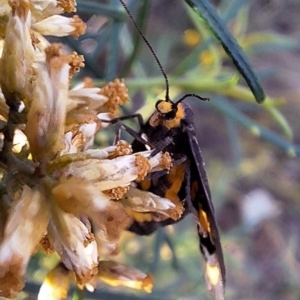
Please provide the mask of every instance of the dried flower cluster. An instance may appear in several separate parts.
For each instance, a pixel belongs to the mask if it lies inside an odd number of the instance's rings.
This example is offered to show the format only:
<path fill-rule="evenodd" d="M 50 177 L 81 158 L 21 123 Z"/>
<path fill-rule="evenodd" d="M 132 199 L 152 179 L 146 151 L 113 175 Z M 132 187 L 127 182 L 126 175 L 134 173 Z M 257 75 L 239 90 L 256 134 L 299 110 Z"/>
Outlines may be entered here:
<path fill-rule="evenodd" d="M 153 283 L 151 276 L 129 267 L 109 260 L 109 256 L 115 254 L 121 233 L 129 227 L 137 215 L 146 213 L 148 218 L 153 214 L 157 220 L 169 217 L 178 219 L 181 209 L 168 200 L 136 188 L 133 182 L 143 180 L 149 173 L 170 168 L 171 161 L 167 154 L 158 154 L 152 158 L 149 151 L 132 154 L 130 145 L 122 141 L 115 145 L 100 149 L 92 149 L 95 134 L 108 124 L 101 121 L 115 116 L 119 106 L 128 100 L 127 88 L 122 80 L 115 80 L 102 88 L 94 87 L 90 78 L 70 90 L 70 82 L 73 76 L 83 65 L 83 58 L 75 53 L 66 54 L 60 44 L 50 44 L 44 36 L 49 35 L 61 36 L 70 35 L 77 37 L 85 32 L 85 23 L 76 16 L 72 18 L 59 15 L 76 11 L 76 0 L 9 0 L 0 2 L 0 30 L 2 50 L 0 64 L 0 197 L 0 296 L 12 297 L 23 288 L 27 264 L 38 248 L 48 253 L 57 252 L 62 260 L 47 276 L 40 290 L 39 299 L 61 299 L 66 297 L 70 283 L 74 282 L 81 287 L 95 287 L 100 280 L 113 286 L 121 285 L 151 291 Z"/>

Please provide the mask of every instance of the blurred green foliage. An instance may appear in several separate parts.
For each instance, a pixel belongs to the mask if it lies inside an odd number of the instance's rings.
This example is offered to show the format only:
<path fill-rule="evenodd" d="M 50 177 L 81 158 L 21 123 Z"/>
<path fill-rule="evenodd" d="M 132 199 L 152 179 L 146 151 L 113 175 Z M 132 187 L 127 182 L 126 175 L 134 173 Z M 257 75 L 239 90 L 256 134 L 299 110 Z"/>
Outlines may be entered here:
<path fill-rule="evenodd" d="M 256 77 L 244 58 L 245 53 L 254 63 L 256 57 L 277 52 L 289 53 L 300 48 L 299 42 L 291 36 L 276 32 L 272 29 L 257 31 L 251 22 L 261 22 L 271 10 L 256 2 L 241 0 L 220 0 L 215 8 L 205 1 L 146 0 L 128 1 L 128 6 L 141 29 L 145 34 L 168 74 L 172 96 L 175 100 L 183 93 L 197 93 L 212 98 L 208 104 L 188 99 L 194 108 L 200 143 L 203 147 L 215 205 L 219 222 L 227 269 L 228 279 L 226 294 L 228 299 L 299 299 L 299 271 L 300 259 L 298 234 L 300 209 L 299 201 L 296 197 L 299 191 L 297 183 L 300 175 L 296 168 L 300 163 L 293 158 L 300 155 L 300 147 L 293 141 L 294 134 L 283 113 L 287 101 L 280 95 L 266 96 L 265 101 L 259 105 L 255 102 L 255 96 L 261 100 L 263 96 Z M 63 38 L 63 42 L 84 56 L 86 67 L 83 75 L 96 78 L 100 84 L 124 75 L 133 101 L 124 108 L 123 115 L 137 111 L 147 118 L 153 112 L 156 99 L 164 97 L 165 81 L 152 56 L 133 27 L 118 0 L 109 0 L 102 3 L 90 1 L 78 1 L 78 14 L 88 23 L 88 32 L 77 41 L 70 38 Z M 148 295 L 127 289 L 103 288 L 92 294 L 73 291 L 73 299 L 211 299 L 205 287 L 194 221 L 188 217 L 172 228 L 160 229 L 154 237 L 137 237 L 129 234 L 125 236 L 121 253 L 116 257 L 142 270 L 153 272 L 156 280 L 154 294 Z M 265 219 L 255 228 L 247 229 L 240 212 L 244 195 L 256 188 L 264 189 L 271 193 L 281 206 L 281 217 Z M 46 258 L 38 253 L 31 261 L 26 289 L 32 300 L 37 291 L 38 283 L 57 260 L 56 256 Z M 279 71 L 276 65 L 265 65 L 256 69 L 257 76 L 264 82 L 273 79 Z M 101 132 L 98 141 L 102 146 L 108 136 Z M 290 0 L 285 5 L 300 8 L 294 1 Z M 256 13 L 251 6 L 263 8 L 264 12 Z M 243 76 L 252 87 L 252 92 L 244 81 Z M 243 50 L 236 47 L 234 36 Z M 199 8 L 197 13 L 188 5 Z M 21 293 L 18 299 L 29 297 Z M 242 63 L 239 73 L 235 67 Z M 209 13 L 201 11 L 204 5 Z M 223 21 L 228 30 L 221 26 Z M 218 11 L 219 19 L 214 19 Z"/>

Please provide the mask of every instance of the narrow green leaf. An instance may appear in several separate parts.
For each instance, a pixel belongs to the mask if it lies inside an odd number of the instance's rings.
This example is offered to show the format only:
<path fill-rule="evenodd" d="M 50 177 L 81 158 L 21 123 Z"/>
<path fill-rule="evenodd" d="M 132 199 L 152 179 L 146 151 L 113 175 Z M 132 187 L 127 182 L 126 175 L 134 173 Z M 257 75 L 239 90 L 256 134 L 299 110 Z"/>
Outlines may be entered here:
<path fill-rule="evenodd" d="M 227 22 L 231 20 L 236 17 L 236 16 L 240 10 L 248 1 L 251 2 L 248 0 L 232 0 L 228 1 L 222 1 L 220 4 L 220 9 L 222 12 L 222 18 Z"/>
<path fill-rule="evenodd" d="M 106 76 L 105 76 L 108 81 L 113 80 L 116 76 L 117 78 L 118 59 L 117 60 L 119 53 L 119 37 L 120 31 L 122 27 L 122 23 L 117 21 L 114 21 L 110 28 L 111 32 L 107 62 L 106 71 Z"/>
<path fill-rule="evenodd" d="M 107 5 L 98 3 L 93 1 L 93 2 L 86 1 L 80 0 L 82 1 L 77 1 L 77 10 L 81 13 L 96 15 L 101 15 L 112 18 L 113 19 L 119 21 L 123 21 L 127 20 L 128 16 L 127 15 L 122 9 L 112 5 Z"/>
<path fill-rule="evenodd" d="M 221 43 L 224 49 L 246 81 L 253 94 L 255 98 L 258 103 L 262 103 L 265 98 L 265 93 L 248 61 L 241 48 L 236 41 L 227 28 L 226 25 L 217 14 L 215 10 L 208 0 L 185 0 L 199 15 L 205 22 L 208 27 L 215 36 Z"/>
<path fill-rule="evenodd" d="M 80 289 L 77 287 L 76 287 L 72 297 L 72 300 L 83 300 L 84 298 L 84 290 Z"/>
<path fill-rule="evenodd" d="M 133 45 L 134 43 L 133 51 L 130 56 L 127 60 L 123 69 L 123 71 L 121 77 L 127 77 L 131 69 L 133 63 L 136 59 L 139 53 L 143 41 L 140 35 L 140 34 L 135 31 L 136 32 L 134 36 Z M 149 12 L 150 5 L 150 1 L 148 0 L 142 2 L 138 12 L 136 22 L 142 33 L 143 32 L 145 31 L 146 23 Z"/>
<path fill-rule="evenodd" d="M 278 135 L 278 134 L 252 120 L 243 114 L 239 111 L 232 105 L 229 102 L 222 98 L 222 100 L 215 99 L 209 103 L 212 105 L 218 110 L 229 117 L 234 121 L 240 124 L 245 127 L 253 134 L 263 139 L 284 150 L 288 154 L 293 157 L 297 156 L 298 158 L 300 155 L 300 146 L 294 144 Z"/>

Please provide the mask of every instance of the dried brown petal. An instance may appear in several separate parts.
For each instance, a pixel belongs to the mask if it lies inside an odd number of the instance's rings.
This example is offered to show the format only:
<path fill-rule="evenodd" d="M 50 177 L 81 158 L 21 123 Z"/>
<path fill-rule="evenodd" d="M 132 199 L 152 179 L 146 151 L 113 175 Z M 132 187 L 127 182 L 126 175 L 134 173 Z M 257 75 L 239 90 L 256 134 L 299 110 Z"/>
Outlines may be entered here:
<path fill-rule="evenodd" d="M 17 256 L 18 255 L 13 255 L 10 262 L 5 264 L 1 263 L 0 274 L 0 296 L 2 297 L 11 298 L 15 296 L 15 292 L 21 291 L 22 290 L 24 286 L 24 282 L 23 278 L 24 272 L 22 258 Z"/>
<path fill-rule="evenodd" d="M 40 249 L 47 254 L 51 254 L 55 251 L 52 244 L 51 244 L 47 235 L 45 235 L 41 240 L 39 243 Z"/>

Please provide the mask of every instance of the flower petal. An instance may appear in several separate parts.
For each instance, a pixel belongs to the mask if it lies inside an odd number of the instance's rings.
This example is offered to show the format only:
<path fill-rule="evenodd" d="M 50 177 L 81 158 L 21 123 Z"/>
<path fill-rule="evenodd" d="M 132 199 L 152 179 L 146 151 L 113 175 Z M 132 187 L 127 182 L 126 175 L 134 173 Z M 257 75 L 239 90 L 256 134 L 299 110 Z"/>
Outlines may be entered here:
<path fill-rule="evenodd" d="M 23 282 L 22 278 L 25 272 L 29 260 L 46 230 L 48 224 L 49 216 L 48 206 L 44 196 L 40 191 L 31 189 L 25 185 L 19 199 L 16 199 L 11 208 L 7 220 L 0 246 L 0 296 L 10 297 L 13 295 L 13 291 L 19 291 L 23 286 Z"/>
<path fill-rule="evenodd" d="M 137 289 L 142 289 L 147 292 L 151 293 L 153 286 L 153 279 L 151 275 L 142 272 L 134 268 L 116 262 L 110 261 L 101 261 L 98 266 L 98 273 L 97 277 L 102 281 L 112 286 L 124 286 Z"/>
<path fill-rule="evenodd" d="M 145 191 L 137 189 L 132 187 L 123 197 L 120 201 L 124 206 L 132 209 L 137 212 L 151 212 L 160 214 L 166 216 L 175 220 L 179 219 L 182 214 L 184 210 L 183 204 L 179 203 L 175 205 L 173 202 L 168 199 L 158 196 L 150 192 Z"/>
<path fill-rule="evenodd" d="M 74 177 L 62 180 L 61 183 L 52 190 L 56 202 L 64 211 L 76 214 L 84 214 L 92 219 L 93 223 L 99 226 L 105 235 L 107 241 L 114 242 L 118 240 L 122 230 L 127 229 L 130 225 L 132 221 L 125 211 L 123 205 L 114 201 L 110 201 L 109 197 L 100 191 L 97 186 L 87 181 Z"/>
<path fill-rule="evenodd" d="M 97 246 L 92 233 L 88 229 L 78 218 L 70 214 L 66 213 L 54 204 L 52 207 L 52 217 L 49 224 L 48 231 L 49 239 L 54 248 L 60 256 L 62 261 L 67 269 L 75 271 L 76 279 L 79 284 L 83 284 L 91 280 L 96 273 L 97 266 L 98 262 L 97 257 Z"/>
<path fill-rule="evenodd" d="M 51 35 L 60 37 L 70 35 L 77 37 L 85 33 L 86 26 L 84 22 L 77 16 L 70 18 L 63 16 L 57 15 L 53 15 L 36 23 L 32 25 L 32 29 L 35 30 L 44 35 Z"/>
<path fill-rule="evenodd" d="M 0 80 L 2 91 L 7 101 L 12 104 L 16 99 L 16 94 L 20 100 L 25 100 L 29 98 L 30 91 L 29 87 L 32 79 L 32 65 L 34 60 L 35 52 L 34 47 L 33 49 L 30 33 L 31 14 L 29 8 L 29 1 L 23 0 L 18 1 L 10 1 L 9 3 L 12 7 L 7 26 L 6 31 L 4 47 L 0 63 Z"/>
<path fill-rule="evenodd" d="M 67 298 L 69 288 L 74 276 L 72 272 L 65 267 L 62 263 L 60 263 L 47 274 L 40 289 L 38 296 L 38 300 L 59 300 Z"/>
<path fill-rule="evenodd" d="M 69 77 L 69 73 L 70 67 L 69 63 L 70 57 L 60 52 L 60 45 L 55 44 L 47 48 L 47 62 L 40 62 L 36 64 L 36 78 L 33 91 L 33 98 L 28 115 L 26 127 L 26 132 L 33 157 L 36 161 L 45 161 L 53 158 L 64 146 L 63 141 L 65 129 L 66 110 L 68 97 Z"/>

